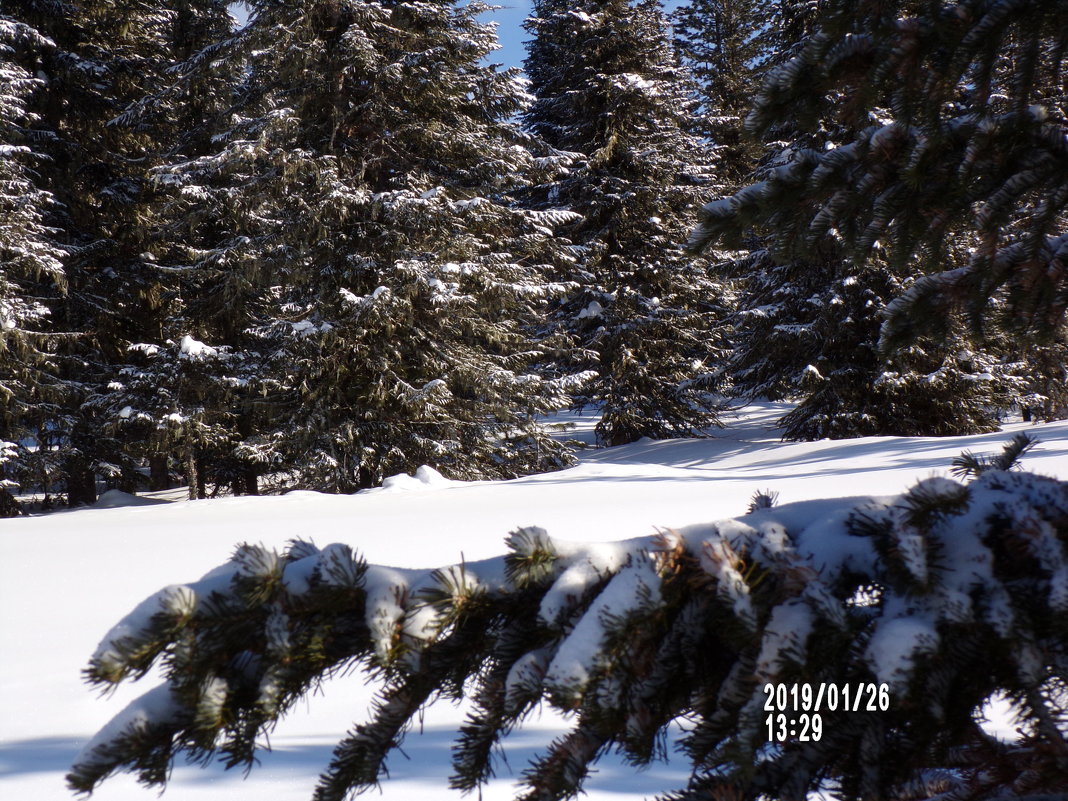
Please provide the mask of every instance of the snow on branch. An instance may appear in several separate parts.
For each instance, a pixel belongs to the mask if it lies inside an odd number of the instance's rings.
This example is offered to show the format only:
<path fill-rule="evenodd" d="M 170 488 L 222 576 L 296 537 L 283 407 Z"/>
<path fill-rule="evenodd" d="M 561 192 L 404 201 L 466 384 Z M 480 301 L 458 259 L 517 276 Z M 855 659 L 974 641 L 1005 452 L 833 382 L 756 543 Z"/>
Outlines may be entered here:
<path fill-rule="evenodd" d="M 249 766 L 272 724 L 325 677 L 358 665 L 385 681 L 372 722 L 359 724 L 341 741 L 314 797 L 339 800 L 376 785 L 409 724 L 434 697 L 471 695 L 474 705 L 453 749 L 454 788 L 473 790 L 492 776 L 494 747 L 542 701 L 576 714 L 574 728 L 524 773 L 525 799 L 560 799 L 576 795 L 591 764 L 608 748 L 619 748 L 637 765 L 657 757 L 672 721 L 688 721 L 679 746 L 693 762 L 693 778 L 674 798 L 798 799 L 832 780 L 851 798 L 930 798 L 950 787 L 962 797 L 988 799 L 1056 791 L 1068 757 L 1063 689 L 1068 681 L 1068 482 L 990 467 L 965 484 L 946 478 L 926 479 L 899 496 L 838 498 L 779 505 L 760 504 L 745 516 L 615 543 L 588 545 L 556 541 L 540 528 L 523 528 L 509 535 L 505 556 L 433 570 L 406 570 L 368 565 L 346 545 L 293 541 L 283 553 L 248 545 L 198 582 L 164 589 L 141 604 L 106 636 L 87 668 L 88 681 L 106 687 L 160 665 L 167 682 L 119 714 L 82 752 L 67 779 L 73 789 L 88 793 L 115 770 L 135 771 L 146 785 L 163 785 L 176 755 Z M 779 736 L 774 687 L 833 688 L 833 694 L 790 713 L 820 716 L 820 737 Z M 997 691 L 1010 697 L 1027 725 L 1010 749 L 987 735 L 978 724 L 984 704 Z M 841 703 L 870 688 L 878 704 Z"/>

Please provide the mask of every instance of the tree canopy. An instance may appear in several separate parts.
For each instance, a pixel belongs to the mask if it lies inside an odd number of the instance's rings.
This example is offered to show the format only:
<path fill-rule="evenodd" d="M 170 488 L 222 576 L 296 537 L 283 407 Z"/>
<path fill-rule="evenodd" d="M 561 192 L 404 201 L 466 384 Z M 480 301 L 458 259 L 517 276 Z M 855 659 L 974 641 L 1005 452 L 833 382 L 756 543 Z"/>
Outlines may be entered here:
<path fill-rule="evenodd" d="M 813 134 L 836 127 L 840 139 L 795 147 L 786 163 L 726 201 L 708 205 L 692 243 L 699 248 L 717 239 L 739 240 L 753 223 L 776 230 L 772 252 L 781 259 L 813 256 L 830 240 L 839 241 L 857 263 L 880 257 L 922 276 L 892 307 L 882 338 L 887 349 L 929 332 L 944 334 L 956 308 L 965 307 L 977 327 L 993 316 L 1017 330 L 1048 338 L 1062 332 L 1068 300 L 1066 218 L 1068 195 L 1064 67 L 1068 37 L 1061 0 L 969 0 L 927 3 L 831 1 L 821 4 L 817 28 L 794 57 L 771 72 L 746 122 L 752 135 L 775 140 L 786 130 Z M 966 253 L 959 262 L 952 254 L 956 248 Z"/>

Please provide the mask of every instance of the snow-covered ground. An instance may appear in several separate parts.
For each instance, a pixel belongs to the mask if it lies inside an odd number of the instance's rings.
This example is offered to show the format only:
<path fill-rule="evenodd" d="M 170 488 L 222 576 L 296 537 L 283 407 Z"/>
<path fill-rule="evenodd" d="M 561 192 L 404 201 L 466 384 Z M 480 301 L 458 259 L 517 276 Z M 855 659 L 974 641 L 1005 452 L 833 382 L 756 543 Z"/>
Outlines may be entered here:
<path fill-rule="evenodd" d="M 520 525 L 540 525 L 556 538 L 595 541 L 625 539 L 667 528 L 743 514 L 755 490 L 776 490 L 781 503 L 812 498 L 899 492 L 921 477 L 947 475 L 951 459 L 963 450 L 995 453 L 1013 431 L 1028 430 L 1042 441 L 1023 461 L 1028 470 L 1068 479 L 1068 421 L 1043 425 L 1011 424 L 998 434 L 957 438 L 875 438 L 783 444 L 770 425 L 782 409 L 766 404 L 748 407 L 711 440 L 644 441 L 617 448 L 588 451 L 573 469 L 505 482 L 451 482 L 428 470 L 387 481 L 387 486 L 348 497 L 297 491 L 283 496 L 125 505 L 121 496 L 108 495 L 97 508 L 0 522 L 0 798 L 39 801 L 70 798 L 62 778 L 78 750 L 101 725 L 150 685 L 152 677 L 100 699 L 82 684 L 79 672 L 107 629 L 141 600 L 167 584 L 191 581 L 227 559 L 236 543 L 247 541 L 280 546 L 293 537 L 312 538 L 321 546 L 338 540 L 352 544 L 372 563 L 412 567 L 435 566 L 501 554 L 505 534 Z M 273 749 L 250 774 L 179 765 L 165 797 L 173 801 L 210 799 L 291 801 L 307 799 L 336 742 L 353 722 L 365 719 L 371 690 L 357 674 L 335 680 L 277 728 L 270 739 Z M 422 733 L 413 732 L 389 763 L 391 777 L 382 787 L 385 801 L 461 798 L 447 787 L 449 747 L 463 710 L 443 702 L 426 713 Z M 640 774 L 609 758 L 587 785 L 591 801 L 630 801 L 681 785 L 685 775 L 683 764 L 662 765 Z M 564 724 L 548 711 L 509 739 L 501 777 L 482 793 L 486 801 L 503 801 L 513 795 L 515 777 Z M 126 775 L 109 780 L 94 796 L 102 801 L 130 801 L 155 797 Z M 575 438 L 589 439 L 591 420 L 579 417 Z"/>

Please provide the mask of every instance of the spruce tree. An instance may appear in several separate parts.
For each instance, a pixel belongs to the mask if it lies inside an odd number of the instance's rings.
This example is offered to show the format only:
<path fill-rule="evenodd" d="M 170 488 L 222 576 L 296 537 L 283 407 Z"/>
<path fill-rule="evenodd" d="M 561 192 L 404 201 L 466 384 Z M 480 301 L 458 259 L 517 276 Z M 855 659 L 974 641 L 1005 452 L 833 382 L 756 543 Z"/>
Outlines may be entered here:
<path fill-rule="evenodd" d="M 49 449 L 44 440 L 49 423 L 70 392 L 59 376 L 55 358 L 55 340 L 58 334 L 51 315 L 67 285 L 61 233 L 49 224 L 56 211 L 57 201 L 47 189 L 40 173 L 48 158 L 39 145 L 47 133 L 36 128 L 38 117 L 31 109 L 33 96 L 46 84 L 31 68 L 54 57 L 55 45 L 32 26 L 8 16 L 0 16 L 0 517 L 17 514 L 19 510 L 8 490 L 22 487 L 31 488 L 50 479 Z"/>
<path fill-rule="evenodd" d="M 541 528 L 518 529 L 508 539 L 509 554 L 495 559 L 403 574 L 366 563 L 348 546 L 294 541 L 282 554 L 248 544 L 202 581 L 166 588 L 138 607 L 103 639 L 86 672 L 92 684 L 104 687 L 142 676 L 158 661 L 166 682 L 130 705 L 90 742 L 67 778 L 72 788 L 87 793 L 118 769 L 133 772 L 147 785 L 164 785 L 177 756 L 251 766 L 261 736 L 325 675 L 359 664 L 387 680 L 369 722 L 357 725 L 341 742 L 314 795 L 318 801 L 338 801 L 375 786 L 407 727 L 434 698 L 470 696 L 474 705 L 453 749 L 453 788 L 474 790 L 493 774 L 495 747 L 542 701 L 573 714 L 573 727 L 526 770 L 520 798 L 543 801 L 575 797 L 596 758 L 614 747 L 639 767 L 658 757 L 671 721 L 687 721 L 679 745 L 694 769 L 687 786 L 664 796 L 679 801 L 718 799 L 802 801 L 820 789 L 846 801 L 932 801 L 955 798 L 1045 801 L 1061 797 L 1068 768 L 1065 691 L 1068 681 L 1068 483 L 1013 470 L 1013 462 L 1034 442 L 1017 438 L 994 460 L 964 454 L 956 467 L 971 483 L 929 477 L 898 496 L 795 503 L 780 507 L 765 493 L 744 518 L 699 525 L 609 547 L 557 543 Z M 1021 720 L 1018 737 L 1006 744 L 980 725 L 985 702 L 1000 693 Z"/>
<path fill-rule="evenodd" d="M 231 397 L 239 435 L 233 457 L 283 467 L 298 486 L 346 492 L 374 485 L 385 476 L 429 464 L 456 478 L 506 477 L 563 464 L 567 454 L 537 426 L 537 416 L 566 402 L 562 381 L 543 381 L 530 371 L 541 350 L 528 342 L 528 327 L 551 291 L 544 273 L 557 255 L 552 233 L 553 215 L 518 210 L 508 197 L 538 164 L 510 117 L 519 111 L 522 97 L 515 72 L 500 72 L 480 62 L 496 45 L 492 29 L 474 20 L 481 8 L 397 3 L 267 2 L 253 3 L 249 24 L 187 73 L 242 64 L 244 77 L 204 153 L 178 158 L 154 171 L 156 185 L 167 192 L 172 268 L 182 270 L 189 290 L 177 325 L 246 366 L 247 381 Z"/>
<path fill-rule="evenodd" d="M 162 344 L 136 343 L 130 346 L 128 356 L 105 391 L 91 399 L 102 431 L 127 445 L 127 452 L 146 462 L 156 472 L 154 489 L 165 489 L 172 464 L 184 475 L 191 500 L 208 497 L 208 483 L 214 483 L 213 495 L 224 487 L 235 495 L 258 493 L 258 477 L 275 465 L 252 459 L 241 460 L 237 451 L 241 446 L 241 421 L 238 416 L 250 382 L 256 380 L 252 365 L 225 347 L 214 347 L 187 334 L 178 341 L 168 340 Z M 153 459 L 162 456 L 163 462 L 154 465 Z"/>
<path fill-rule="evenodd" d="M 161 145 L 150 129 L 123 122 L 123 111 L 165 82 L 170 60 L 166 36 L 172 12 L 166 5 L 130 0 L 84 5 L 16 0 L 4 6 L 21 23 L 35 27 L 50 43 L 26 68 L 41 81 L 29 107 L 42 160 L 36 166 L 39 186 L 56 199 L 48 221 L 62 247 L 67 291 L 51 305 L 50 325 L 54 331 L 77 334 L 57 340 L 53 362 L 68 390 L 62 403 L 50 408 L 46 436 L 38 444 L 57 466 L 45 486 L 55 480 L 72 505 L 94 501 L 98 475 L 133 489 L 136 463 L 121 442 L 107 435 L 94 399 L 113 381 L 130 343 L 138 341 L 166 316 L 166 293 L 151 261 L 152 199 L 144 177 Z"/>
<path fill-rule="evenodd" d="M 230 485 L 237 494 L 256 490 L 255 469 L 235 465 L 231 451 L 244 425 L 232 402 L 247 383 L 243 363 L 229 357 L 228 348 L 216 349 L 193 338 L 187 306 L 197 303 L 198 287 L 174 255 L 186 247 L 183 228 L 170 219 L 167 194 L 152 177 L 152 170 L 164 164 L 200 156 L 209 148 L 217 116 L 232 106 L 243 68 L 240 60 L 217 59 L 226 47 L 235 22 L 222 0 L 178 0 L 157 5 L 160 20 L 154 28 L 158 79 L 141 83 L 127 94 L 125 106 L 107 125 L 131 136 L 139 136 L 147 144 L 136 174 L 141 250 L 137 257 L 142 314 L 114 340 L 108 379 L 95 385 L 82 406 L 95 414 L 94 425 L 117 441 L 127 468 L 149 465 L 151 489 L 166 489 L 172 468 L 184 474 L 192 497 L 206 497 L 206 481 Z"/>
<path fill-rule="evenodd" d="M 727 362 L 734 392 L 742 396 L 797 400 L 797 406 L 779 420 L 784 438 L 804 440 L 882 435 L 913 436 L 955 435 L 997 430 L 998 412 L 1014 405 L 1026 385 L 1016 368 L 971 342 L 961 325 L 945 339 L 923 338 L 888 356 L 878 349 L 884 309 L 907 288 L 909 279 L 896 274 L 881 258 L 856 265 L 833 243 L 824 258 L 781 262 L 764 249 L 754 252 L 744 264 L 748 273 L 741 289 L 734 336 L 734 348 Z"/>
<path fill-rule="evenodd" d="M 713 146 L 717 176 L 723 184 L 736 189 L 753 168 L 759 150 L 755 144 L 744 136 L 743 123 L 769 59 L 765 38 L 761 36 L 761 24 L 766 19 L 765 4 L 746 0 L 688 0 L 671 13 L 675 47 L 682 63 L 692 75 L 698 101 L 690 128 Z"/>
<path fill-rule="evenodd" d="M 1059 2 L 1010 3 L 999 0 L 966 0 L 922 5 L 824 2 L 819 28 L 793 59 L 771 75 L 748 122 L 753 134 L 772 137 L 779 126 L 799 124 L 809 132 L 836 125 L 847 134 L 836 148 L 804 150 L 760 185 L 736 195 L 733 205 L 710 208 L 695 241 L 700 246 L 744 220 L 777 228 L 775 254 L 782 259 L 807 257 L 832 232 L 857 263 L 882 253 L 893 269 L 925 274 L 892 309 L 883 335 L 886 349 L 928 332 L 941 336 L 953 323 L 955 309 L 965 308 L 976 328 L 995 315 L 1017 332 L 1049 339 L 1063 329 L 1065 288 L 1063 276 L 1065 207 L 1068 203 L 1068 161 L 1064 152 L 1063 59 L 1068 43 Z M 992 307 L 988 301 L 999 294 L 1004 301 Z M 967 253 L 962 264 L 952 256 Z"/>
<path fill-rule="evenodd" d="M 540 186 L 532 202 L 539 208 L 569 210 L 582 218 L 559 229 L 573 247 L 573 263 L 559 276 L 576 288 L 555 307 L 555 319 L 587 359 L 580 363 L 597 373 L 583 394 L 586 401 L 601 405 L 600 440 L 613 446 L 640 438 L 695 435 L 718 421 L 713 391 L 723 339 L 718 324 L 726 292 L 712 277 L 708 262 L 685 255 L 681 246 L 699 199 L 714 188 L 706 149 L 683 127 L 688 104 L 684 72 L 677 67 L 661 9 L 656 2 L 538 0 L 526 25 L 533 35 L 526 64 L 535 101 L 524 117 L 528 129 L 559 151 L 575 154 L 576 162 L 567 174 Z"/>
<path fill-rule="evenodd" d="M 895 130 L 902 110 L 892 102 L 868 107 L 861 118 L 837 112 L 852 107 L 853 95 L 833 79 L 810 83 L 807 70 L 842 70 L 847 54 L 822 50 L 829 60 L 816 64 L 812 56 L 827 38 L 825 17 L 811 15 L 811 3 L 789 17 L 810 35 L 779 56 L 748 122 L 752 130 L 770 141 L 773 154 L 755 175 L 758 182 L 705 208 L 703 224 L 694 235 L 693 245 L 752 246 L 754 230 L 761 238 L 751 257 L 741 264 L 747 274 L 730 368 L 736 389 L 741 393 L 799 397 L 801 404 L 782 421 L 788 438 L 838 437 L 877 434 L 950 434 L 993 429 L 999 411 L 1016 403 L 1023 384 L 1003 358 L 989 352 L 989 342 L 968 335 L 956 317 L 944 314 L 931 336 L 917 336 L 904 347 L 879 348 L 884 316 L 925 283 L 915 279 L 922 266 L 914 259 L 901 259 L 873 233 L 866 249 L 854 247 L 858 217 L 840 218 L 841 206 L 863 196 L 866 202 L 879 195 L 868 177 L 853 187 L 842 187 L 821 207 L 808 190 L 858 157 L 857 137 Z M 959 235 L 941 251 L 942 267 L 967 263 L 973 243 Z M 822 93 L 818 103 L 788 105 L 786 85 L 801 87 L 809 98 L 817 82 Z M 910 190 L 904 183 L 887 190 L 885 203 Z M 826 3 L 822 12 L 828 20 L 849 12 Z M 856 32 L 850 42 L 868 41 L 871 34 Z M 815 107 L 835 110 L 820 117 Z M 782 6 L 785 30 L 788 7 Z"/>

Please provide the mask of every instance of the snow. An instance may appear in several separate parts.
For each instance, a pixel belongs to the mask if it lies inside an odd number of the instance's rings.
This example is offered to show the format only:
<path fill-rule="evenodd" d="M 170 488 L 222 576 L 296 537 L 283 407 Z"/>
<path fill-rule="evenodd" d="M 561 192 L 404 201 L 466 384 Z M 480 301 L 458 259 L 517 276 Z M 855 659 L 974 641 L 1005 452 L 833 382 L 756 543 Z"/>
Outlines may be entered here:
<path fill-rule="evenodd" d="M 545 683 L 554 692 L 566 694 L 576 693 L 586 686 L 597 663 L 597 658 L 607 635 L 609 616 L 621 617 L 633 609 L 635 602 L 641 599 L 640 588 L 646 589 L 648 604 L 655 605 L 659 600 L 658 582 L 652 561 L 648 558 L 633 558 L 629 563 L 614 576 L 564 640 L 547 669 Z"/>
<path fill-rule="evenodd" d="M 500 482 L 453 482 L 428 467 L 379 489 L 345 497 L 308 492 L 133 506 L 122 495 L 104 497 L 110 507 L 0 521 L 0 740 L 0 798 L 69 801 L 63 778 L 79 751 L 115 713 L 134 701 L 123 721 L 134 723 L 170 701 L 163 690 L 136 700 L 159 679 L 153 674 L 102 699 L 82 682 L 81 671 L 100 642 L 104 655 L 166 603 L 172 610 L 206 595 L 235 569 L 226 563 L 239 541 L 280 549 L 292 538 L 312 539 L 330 555 L 329 581 L 350 582 L 354 565 L 346 543 L 377 568 L 365 580 L 384 599 L 427 578 L 422 569 L 464 562 L 480 582 L 494 582 L 494 563 L 475 564 L 505 552 L 505 535 L 523 526 L 542 526 L 563 554 L 573 553 L 572 542 L 601 542 L 598 562 L 614 571 L 630 557 L 626 541 L 674 528 L 691 542 L 716 541 L 728 545 L 740 533 L 713 522 L 743 515 L 755 490 L 779 491 L 777 506 L 746 516 L 741 523 L 765 532 L 773 523 L 795 530 L 829 513 L 866 503 L 875 514 L 886 508 L 886 497 L 933 475 L 948 475 L 951 459 L 964 451 L 992 454 L 1017 430 L 1034 434 L 1041 443 L 1022 460 L 1029 470 L 1068 479 L 1068 421 L 1035 426 L 1014 422 L 998 433 L 956 438 L 872 438 L 783 444 L 770 423 L 785 410 L 782 404 L 761 403 L 727 418 L 728 427 L 706 440 L 643 441 L 611 449 L 590 449 L 572 469 Z M 305 801 L 335 745 L 353 723 L 366 721 L 373 688 L 352 672 L 331 679 L 281 722 L 270 738 L 273 749 L 249 774 L 177 763 L 167 801 L 260 801 Z M 427 710 L 421 727 L 389 761 L 390 778 L 383 782 L 382 801 L 462 798 L 445 788 L 450 771 L 448 750 L 466 710 L 441 701 Z M 685 785 L 687 772 L 679 759 L 639 773 L 611 755 L 600 762 L 588 785 L 590 801 L 634 801 Z M 482 793 L 486 801 L 511 799 L 519 773 L 566 725 L 556 714 L 545 711 L 529 720 L 504 743 L 509 763 Z M 926 647 L 931 630 L 922 610 L 884 621 L 868 647 L 888 679 Z M 783 558 L 812 558 L 817 567 L 869 562 L 868 545 L 831 522 L 822 530 L 810 529 Z M 157 795 L 126 775 L 107 781 L 94 796 L 95 801 L 147 801 Z M 510 696 L 531 678 L 548 670 L 553 654 L 546 652 L 517 663 L 508 681 Z M 598 577 L 576 571 L 555 592 L 548 619 L 562 615 L 570 593 Z M 1002 703 L 985 710 L 994 730 L 1009 736 L 1016 725 Z M 312 558 L 287 565 L 284 578 L 294 590 L 306 586 Z M 577 422 L 577 436 L 587 438 L 596 420 L 587 415 L 560 415 L 559 422 Z M 982 579 L 982 553 L 972 569 L 956 578 L 961 591 Z M 152 605 L 137 605 L 163 587 L 171 588 Z M 411 620 L 404 633 L 416 637 L 424 620 Z M 803 601 L 818 615 L 817 598 Z M 571 664 L 587 664 L 576 649 Z"/>
<path fill-rule="evenodd" d="M 150 721 L 166 720 L 179 712 L 180 707 L 172 697 L 168 685 L 159 685 L 130 703 L 92 738 L 85 745 L 76 757 L 76 761 L 87 764 L 93 762 L 93 751 L 99 746 L 104 746 L 120 734 L 142 731 L 148 728 Z"/>
<path fill-rule="evenodd" d="M 652 94 L 657 92 L 657 86 L 654 82 L 633 73 L 621 73 L 612 77 L 613 84 L 619 88 L 631 90 L 636 90 Z"/>
<path fill-rule="evenodd" d="M 905 616 L 881 620 L 867 648 L 866 655 L 879 681 L 890 685 L 891 694 L 899 687 L 901 680 L 906 676 L 915 657 L 936 647 L 938 642 L 938 636 L 931 619 L 917 615 Z"/>
<path fill-rule="evenodd" d="M 324 322 L 317 324 L 309 320 L 305 319 L 290 323 L 291 328 L 294 334 L 298 336 L 310 336 L 323 331 L 328 331 L 333 327 L 328 323 Z"/>
<path fill-rule="evenodd" d="M 365 494 L 380 493 L 391 493 L 417 491 L 462 485 L 466 482 L 454 481 L 446 478 L 433 468 L 423 464 L 416 470 L 414 476 L 402 473 L 385 478 L 381 487 L 365 491 Z"/>
<path fill-rule="evenodd" d="M 775 678 L 785 661 L 792 658 L 798 664 L 803 663 L 806 643 L 812 629 L 813 619 L 810 607 L 802 601 L 792 601 L 775 608 L 765 630 L 760 653 L 758 657 L 756 671 L 761 681 Z"/>
<path fill-rule="evenodd" d="M 169 501 L 131 494 L 113 488 L 101 494 L 91 508 L 96 509 L 108 509 L 135 506 L 148 506 L 162 504 Z"/>
<path fill-rule="evenodd" d="M 214 357 L 218 355 L 218 350 L 195 339 L 190 335 L 184 335 L 180 343 L 180 358 L 195 359 L 201 359 Z"/>
<path fill-rule="evenodd" d="M 576 315 L 576 319 L 594 319 L 600 317 L 603 312 L 603 307 L 598 301 L 593 300 L 583 309 Z"/>
<path fill-rule="evenodd" d="M 547 625 L 557 626 L 566 620 L 565 616 L 586 591 L 593 587 L 607 575 L 617 571 L 630 556 L 630 552 L 623 543 L 605 543 L 592 548 L 587 559 L 577 560 L 565 569 L 542 599 L 539 611 L 539 619 Z M 566 544 L 555 543 L 557 552 L 561 553 L 566 551 Z"/>
<path fill-rule="evenodd" d="M 568 13 L 582 22 L 589 24 L 594 22 L 594 18 L 584 11 L 576 11 L 572 10 L 568 12 Z"/>

